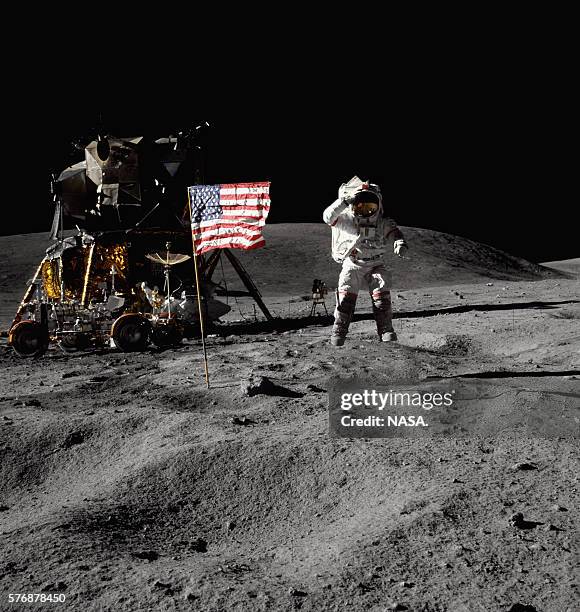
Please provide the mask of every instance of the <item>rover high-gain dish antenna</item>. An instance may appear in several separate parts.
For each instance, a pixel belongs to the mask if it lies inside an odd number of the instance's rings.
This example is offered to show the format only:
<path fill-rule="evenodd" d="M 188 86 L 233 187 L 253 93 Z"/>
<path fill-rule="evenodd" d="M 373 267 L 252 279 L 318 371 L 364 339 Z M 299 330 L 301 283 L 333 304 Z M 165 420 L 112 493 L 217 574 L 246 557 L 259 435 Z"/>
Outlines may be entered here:
<path fill-rule="evenodd" d="M 167 250 L 165 256 L 157 252 L 145 255 L 147 258 L 156 263 L 163 265 L 165 280 L 164 288 L 167 292 L 167 305 L 169 318 L 171 315 L 171 295 L 170 288 L 169 273 L 171 266 L 176 265 L 190 259 L 190 256 L 186 254 L 170 253 L 171 242 L 167 242 L 166 245 Z"/>
<path fill-rule="evenodd" d="M 156 252 L 157 253 L 147 254 L 146 257 L 151 260 L 162 265 L 172 267 L 170 266 L 176 265 L 190 259 L 190 255 L 178 254 L 170 253 L 168 252 L 166 257 L 163 256 Z"/>

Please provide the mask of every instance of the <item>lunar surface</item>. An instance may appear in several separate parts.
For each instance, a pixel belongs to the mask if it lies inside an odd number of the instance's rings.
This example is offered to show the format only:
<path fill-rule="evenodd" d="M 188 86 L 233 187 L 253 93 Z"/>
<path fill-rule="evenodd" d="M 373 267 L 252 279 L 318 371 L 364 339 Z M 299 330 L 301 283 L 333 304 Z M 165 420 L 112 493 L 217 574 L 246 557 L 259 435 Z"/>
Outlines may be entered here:
<path fill-rule="evenodd" d="M 57 346 L 35 361 L 17 357 L 1 337 L 0 443 L 0 610 L 12 609 L 10 593 L 63 593 L 65 604 L 34 604 L 37 609 L 116 610 L 407 610 L 416 612 L 571 611 L 578 609 L 578 563 L 580 380 L 580 259 L 540 266 L 460 237 L 417 228 L 403 228 L 410 247 L 408 259 L 386 258 L 393 271 L 392 294 L 398 343 L 378 343 L 368 295 L 361 295 L 345 347 L 333 348 L 329 343 L 335 287 L 340 267 L 330 259 L 330 230 L 324 224 L 280 224 L 265 227 L 266 248 L 238 254 L 276 320 L 268 324 L 226 261 L 213 278 L 229 292 L 219 297 L 233 308 L 207 335 L 210 388 L 206 389 L 201 341 L 187 339 L 180 348 L 125 354 L 113 349 L 63 353 Z M 453 430 L 442 436 L 405 435 L 378 439 L 332 437 L 329 431 L 329 394 L 341 379 L 395 389 L 402 383 L 421 389 L 429 385 L 458 391 Z M 46 234 L 0 237 L 0 328 L 7 330 L 26 285 L 47 248 Z M 320 306 L 310 318 L 312 279 L 326 282 L 328 317 Z"/>

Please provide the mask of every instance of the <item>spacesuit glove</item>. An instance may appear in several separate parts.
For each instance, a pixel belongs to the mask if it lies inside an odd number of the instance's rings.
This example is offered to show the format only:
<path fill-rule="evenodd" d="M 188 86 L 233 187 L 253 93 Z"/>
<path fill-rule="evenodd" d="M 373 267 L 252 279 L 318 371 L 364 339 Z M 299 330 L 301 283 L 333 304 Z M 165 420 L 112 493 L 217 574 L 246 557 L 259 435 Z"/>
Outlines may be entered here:
<path fill-rule="evenodd" d="M 354 199 L 352 195 L 348 195 L 348 191 L 344 188 L 347 187 L 343 184 L 339 189 L 338 194 L 339 198 L 344 205 L 345 207 L 350 205 L 353 203 Z"/>
<path fill-rule="evenodd" d="M 404 240 L 396 240 L 394 243 L 394 252 L 396 256 L 402 257 L 404 256 L 408 249 L 408 247 L 405 242 Z"/>

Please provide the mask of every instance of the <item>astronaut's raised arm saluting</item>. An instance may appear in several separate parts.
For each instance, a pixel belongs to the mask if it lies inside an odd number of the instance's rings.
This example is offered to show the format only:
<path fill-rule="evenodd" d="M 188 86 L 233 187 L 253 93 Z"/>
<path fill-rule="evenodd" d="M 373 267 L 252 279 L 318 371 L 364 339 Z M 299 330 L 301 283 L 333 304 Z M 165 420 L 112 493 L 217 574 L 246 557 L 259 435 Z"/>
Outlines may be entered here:
<path fill-rule="evenodd" d="M 392 314 L 390 290 L 390 273 L 386 268 L 382 257 L 392 248 L 395 255 L 402 256 L 407 248 L 404 236 L 394 220 L 383 216 L 383 205 L 381 192 L 378 185 L 361 181 L 356 175 L 348 182 L 340 186 L 337 200 L 324 211 L 323 219 L 332 229 L 332 256 L 335 261 L 342 264 L 342 270 L 339 277 L 335 315 L 335 321 L 330 342 L 335 346 L 340 346 L 344 343 L 356 304 L 357 297 L 360 290 L 367 287 L 372 299 L 374 316 L 380 341 L 396 341 L 397 337 L 392 326 Z"/>

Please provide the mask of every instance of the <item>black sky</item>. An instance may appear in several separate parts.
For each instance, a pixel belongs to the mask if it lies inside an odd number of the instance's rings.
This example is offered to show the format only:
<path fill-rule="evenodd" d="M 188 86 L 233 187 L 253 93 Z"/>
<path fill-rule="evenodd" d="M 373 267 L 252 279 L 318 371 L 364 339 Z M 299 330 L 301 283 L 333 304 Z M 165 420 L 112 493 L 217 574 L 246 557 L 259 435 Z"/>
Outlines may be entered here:
<path fill-rule="evenodd" d="M 580 256 L 573 212 L 577 205 L 577 191 L 570 189 L 574 170 L 568 150 L 562 146 L 562 119 L 552 114 L 548 120 L 537 103 L 528 103 L 526 96 L 502 97 L 501 90 L 490 92 L 457 89 L 452 96 L 400 99 L 394 104 L 365 106 L 363 97 L 356 106 L 328 108 L 270 106 L 262 112 L 218 114 L 198 110 L 187 99 L 179 104 L 172 101 L 136 103 L 129 100 L 99 108 L 84 106 L 73 97 L 39 107 L 35 113 L 16 123 L 17 137 L 11 151 L 17 174 L 15 193 L 11 196 L 18 206 L 4 206 L 3 234 L 49 230 L 51 215 L 49 184 L 50 173 L 82 159 L 82 152 L 74 149 L 71 142 L 91 139 L 99 128 L 110 134 L 164 136 L 206 120 L 212 125 L 207 134 L 206 183 L 272 180 L 272 207 L 269 222 L 320 222 L 322 210 L 335 198 L 339 184 L 357 174 L 380 184 L 391 215 L 402 225 L 425 227 L 466 236 L 539 262 Z"/>

